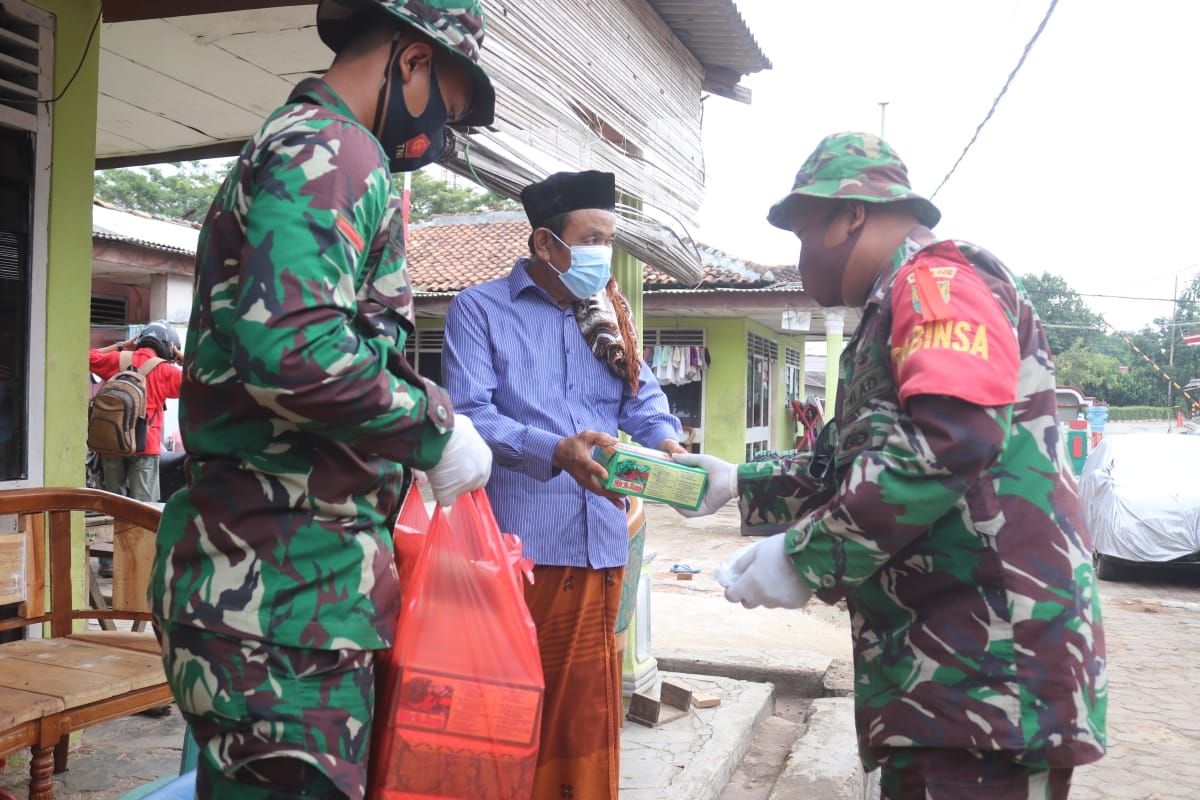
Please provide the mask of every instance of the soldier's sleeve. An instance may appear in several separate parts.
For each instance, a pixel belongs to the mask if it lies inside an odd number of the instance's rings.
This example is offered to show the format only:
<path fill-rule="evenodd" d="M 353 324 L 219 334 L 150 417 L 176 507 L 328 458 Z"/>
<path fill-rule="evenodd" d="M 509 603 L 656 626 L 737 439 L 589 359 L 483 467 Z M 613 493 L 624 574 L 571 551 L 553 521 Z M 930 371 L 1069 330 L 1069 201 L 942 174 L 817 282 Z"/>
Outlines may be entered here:
<path fill-rule="evenodd" d="M 821 482 L 812 478 L 808 472 L 812 454 L 804 453 L 796 457 L 760 462 L 742 464 L 738 466 L 738 502 L 742 531 L 752 535 L 765 535 L 787 530 L 799 520 L 815 495 L 823 488 Z"/>
<path fill-rule="evenodd" d="M 1004 310 L 970 265 L 946 252 L 946 259 L 908 265 L 899 275 L 892 294 L 892 357 L 902 407 L 883 446 L 861 452 L 844 470 L 834 495 L 787 534 L 786 546 L 795 567 L 823 601 L 833 602 L 861 584 L 956 506 L 968 490 L 999 457 L 1010 433 L 1019 366 L 1017 339 Z M 914 557 L 932 558 L 938 554 L 914 552 Z M 935 268 L 922 277 L 917 270 Z"/>
<path fill-rule="evenodd" d="M 402 381 L 386 368 L 389 346 L 383 338 L 360 336 L 353 325 L 356 309 L 356 287 L 369 245 L 386 211 L 391 179 L 379 162 L 377 145 L 366 131 L 351 125 L 325 122 L 323 127 L 298 123 L 278 136 L 265 151 L 244 199 L 245 246 L 242 252 L 232 347 L 234 367 L 253 399 L 293 425 L 386 458 L 424 468 L 436 464 L 448 438 L 453 415 L 444 403 L 429 403 L 424 386 Z"/>
<path fill-rule="evenodd" d="M 838 441 L 837 423 L 831 422 L 822 427 L 811 452 L 768 462 L 743 464 L 738 467 L 738 499 L 742 530 L 749 535 L 766 535 L 787 530 L 811 510 L 826 500 L 833 492 L 833 461 Z"/>

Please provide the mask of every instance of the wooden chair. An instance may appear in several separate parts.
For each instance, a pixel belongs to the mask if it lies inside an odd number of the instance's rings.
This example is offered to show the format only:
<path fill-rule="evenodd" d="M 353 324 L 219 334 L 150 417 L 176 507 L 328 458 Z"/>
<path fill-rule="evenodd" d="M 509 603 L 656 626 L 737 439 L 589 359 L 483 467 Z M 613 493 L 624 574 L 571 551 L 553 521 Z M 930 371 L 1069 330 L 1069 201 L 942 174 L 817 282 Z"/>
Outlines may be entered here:
<path fill-rule="evenodd" d="M 137 622 L 150 620 L 147 592 L 153 559 L 155 534 L 162 514 L 157 508 L 100 490 L 64 488 L 0 490 L 0 516 L 17 515 L 18 533 L 0 537 L 0 556 L 20 547 L 24 558 L 1 560 L 0 565 L 24 562 L 24 578 L 0 572 L 0 604 L 11 604 L 21 595 L 18 616 L 0 621 L 0 632 L 48 623 L 50 638 L 29 638 L 0 644 L 0 758 L 27 747 L 32 750 L 30 800 L 52 800 L 52 774 L 66 769 L 69 733 L 172 702 L 154 634 L 122 630 L 76 631 L 77 623 L 88 619 Z M 90 609 L 85 598 L 78 608 L 73 602 L 72 572 L 82 578 L 86 573 L 85 549 L 71 547 L 71 511 L 96 511 L 114 518 L 114 583 L 111 609 Z M 47 552 L 49 557 L 49 608 L 44 607 Z"/>

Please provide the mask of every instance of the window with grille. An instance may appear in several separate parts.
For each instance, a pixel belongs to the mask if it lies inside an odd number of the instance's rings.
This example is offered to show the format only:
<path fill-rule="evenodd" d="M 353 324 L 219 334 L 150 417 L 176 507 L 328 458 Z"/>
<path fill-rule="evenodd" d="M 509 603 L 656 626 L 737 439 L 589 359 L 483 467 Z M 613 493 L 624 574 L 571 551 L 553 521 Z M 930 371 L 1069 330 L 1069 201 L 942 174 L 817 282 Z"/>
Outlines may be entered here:
<path fill-rule="evenodd" d="M 758 454 L 769 450 L 769 444 L 767 440 L 760 440 L 751 443 L 747 443 L 745 447 L 745 455 L 744 459 L 745 463 L 753 462 Z"/>
<path fill-rule="evenodd" d="M 791 347 L 786 347 L 785 354 L 786 388 L 789 401 L 804 401 L 805 381 L 804 358 L 803 352 Z"/>
<path fill-rule="evenodd" d="M 38 99 L 48 96 L 52 88 L 53 16 L 20 0 L 4 0 L 0 5 L 0 483 L 16 481 L 37 483 L 41 481 L 43 415 L 28 412 L 44 403 L 44 338 L 31 335 L 45 325 L 45 197 L 50 169 L 48 154 L 40 151 L 39 140 L 49 146 L 50 112 Z"/>
<path fill-rule="evenodd" d="M 755 429 L 768 427 L 771 421 L 770 406 L 772 371 L 778 359 L 778 343 L 750 332 L 747 339 L 747 380 L 746 403 L 746 429 Z"/>
<path fill-rule="evenodd" d="M 444 345 L 444 329 L 417 329 L 406 343 L 405 354 L 408 360 L 416 369 L 419 374 L 439 385 L 444 385 L 442 378 L 442 353 Z"/>
<path fill-rule="evenodd" d="M 20 3 L 0 3 L 0 124 L 28 132 L 36 132 L 38 128 L 37 100 L 41 96 L 42 82 L 39 67 L 43 57 L 42 26 L 38 24 L 41 13 Z"/>
<path fill-rule="evenodd" d="M 91 326 L 116 325 L 124 325 L 127 318 L 128 308 L 128 301 L 123 298 L 92 296 L 90 307 L 90 321 Z"/>
<path fill-rule="evenodd" d="M 643 337 L 643 346 L 647 347 L 660 346 L 695 346 L 702 347 L 706 345 L 706 331 L 702 329 L 647 329 Z"/>

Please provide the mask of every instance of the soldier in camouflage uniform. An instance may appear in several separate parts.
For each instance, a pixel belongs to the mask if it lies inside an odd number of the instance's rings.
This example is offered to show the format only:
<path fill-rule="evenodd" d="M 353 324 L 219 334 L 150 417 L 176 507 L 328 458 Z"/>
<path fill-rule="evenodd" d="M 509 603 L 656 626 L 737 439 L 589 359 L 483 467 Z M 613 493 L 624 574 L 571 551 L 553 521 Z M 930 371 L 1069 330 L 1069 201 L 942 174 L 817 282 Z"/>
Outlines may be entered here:
<path fill-rule="evenodd" d="M 814 594 L 827 604 L 845 599 L 852 617 L 857 728 L 862 758 L 869 768 L 882 765 L 884 799 L 1066 798 L 1073 767 L 1099 759 L 1105 751 L 1106 677 L 1100 606 L 1077 489 L 1057 426 L 1054 369 L 1042 326 L 1021 284 L 992 254 L 970 244 L 933 237 L 938 209 L 910 189 L 906 168 L 887 144 L 869 133 L 828 136 L 802 166 L 792 192 L 770 210 L 769 221 L 799 236 L 804 290 L 822 304 L 861 307 L 863 320 L 844 353 L 836 414 L 811 456 L 735 467 L 708 456 L 675 457 L 710 469 L 712 487 L 701 511 L 710 513 L 737 495 L 744 526 L 777 533 L 740 552 L 718 572 L 728 599 L 749 606 L 800 607 Z"/>
<path fill-rule="evenodd" d="M 317 11 L 320 36 L 339 55 L 323 79 L 304 80 L 246 145 L 209 211 L 200 240 L 180 406 L 182 434 L 190 455 L 189 486 L 169 499 L 161 524 L 151 587 L 151 602 L 161 631 L 167 678 L 202 752 L 196 793 L 204 798 L 361 798 L 364 793 L 374 688 L 373 652 L 393 644 L 398 608 L 398 584 L 390 532 L 413 467 L 425 469 L 440 502 L 487 482 L 491 453 L 465 417 L 456 419 L 446 392 L 418 375 L 402 355 L 413 328 L 412 295 L 407 278 L 401 216 L 389 172 L 419 168 L 442 152 L 446 124 L 485 125 L 493 119 L 494 91 L 477 62 L 484 29 L 479 0 L 324 0 Z"/>

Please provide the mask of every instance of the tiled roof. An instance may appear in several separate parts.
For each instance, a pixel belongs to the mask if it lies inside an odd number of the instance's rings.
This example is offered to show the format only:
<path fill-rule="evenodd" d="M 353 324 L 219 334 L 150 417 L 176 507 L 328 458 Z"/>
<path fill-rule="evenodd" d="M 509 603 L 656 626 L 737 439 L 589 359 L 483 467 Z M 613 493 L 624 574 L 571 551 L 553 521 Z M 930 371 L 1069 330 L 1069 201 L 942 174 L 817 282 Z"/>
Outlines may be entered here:
<path fill-rule="evenodd" d="M 410 227 L 407 246 L 410 276 L 415 290 L 422 292 L 453 292 L 508 274 L 514 261 L 528 254 L 529 223 L 520 211 L 440 217 Z M 774 287 L 775 278 L 771 268 L 738 259 L 713 248 L 700 246 L 705 275 L 701 287 L 708 289 L 726 288 L 749 289 Z M 676 289 L 692 289 L 653 267 L 646 267 L 645 282 L 647 290 Z"/>
<path fill-rule="evenodd" d="M 522 212 L 497 212 L 491 214 L 443 217 L 410 226 L 406 248 L 410 279 L 415 290 L 422 292 L 454 292 L 507 274 L 517 258 L 528 254 L 529 224 Z"/>
<path fill-rule="evenodd" d="M 180 221 L 156 218 L 143 213 L 123 210 L 96 199 L 93 208 L 92 230 L 95 238 L 126 242 L 157 250 L 188 255 L 195 255 L 200 231 L 198 225 Z"/>
<path fill-rule="evenodd" d="M 745 288 L 764 285 L 760 277 L 714 266 L 706 263 L 704 267 L 704 275 L 701 285 L 707 287 L 721 286 Z M 672 288 L 692 288 L 679 283 L 677 279 L 649 266 L 644 273 L 644 283 L 647 289 Z"/>

